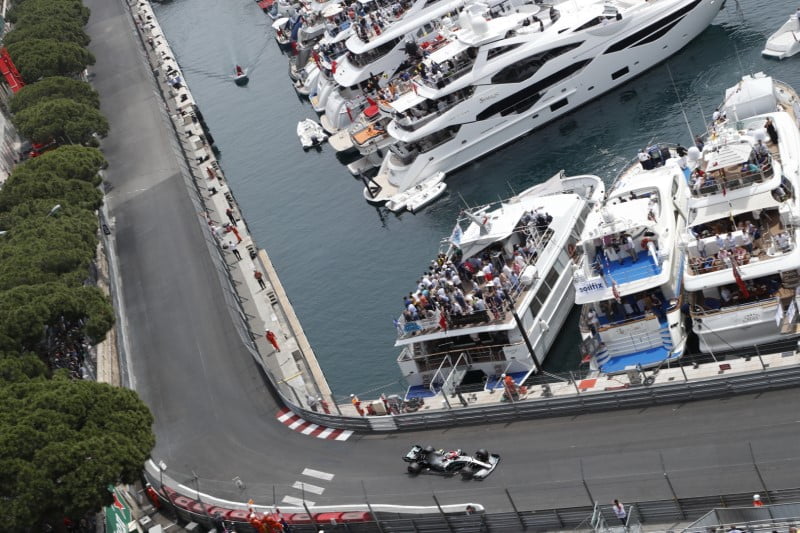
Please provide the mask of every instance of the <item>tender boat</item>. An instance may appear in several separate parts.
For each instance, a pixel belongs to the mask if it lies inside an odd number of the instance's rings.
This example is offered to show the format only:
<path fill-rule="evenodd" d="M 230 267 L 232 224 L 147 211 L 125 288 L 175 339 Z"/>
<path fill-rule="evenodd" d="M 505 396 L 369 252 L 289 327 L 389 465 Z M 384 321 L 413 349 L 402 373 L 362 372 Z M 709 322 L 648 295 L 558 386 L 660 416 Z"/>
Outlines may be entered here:
<path fill-rule="evenodd" d="M 773 34 L 768 39 L 765 47 L 762 51 L 762 55 L 779 59 L 790 57 L 800 52 L 800 8 L 797 12 L 790 16 L 788 20 Z"/>
<path fill-rule="evenodd" d="M 297 134 L 304 149 L 307 149 L 316 146 L 318 146 L 327 140 L 327 136 L 321 126 L 313 120 L 309 118 L 299 122 L 297 128 Z"/>
<path fill-rule="evenodd" d="M 554 4 L 527 3 L 509 11 L 494 13 L 483 4 L 469 2 L 460 18 L 457 39 L 449 39 L 446 32 L 443 45 L 389 80 L 394 92 L 385 107 L 388 115 L 395 117 L 386 130 L 397 141 L 387 153 L 375 180 L 380 189 L 377 197 L 370 197 L 375 188 L 364 188 L 364 198 L 376 202 L 412 187 L 433 172 L 444 171 L 448 174 L 571 111 L 648 70 L 680 50 L 708 26 L 725 3 L 718 0 L 587 0 Z"/>
<path fill-rule="evenodd" d="M 576 304 L 581 305 L 580 328 L 585 356 L 589 358 L 591 370 L 609 374 L 653 366 L 678 359 L 685 352 L 686 334 L 681 306 L 682 256 L 677 247 L 677 238 L 685 232 L 687 197 L 686 173 L 681 166 L 685 160 L 665 145 L 655 145 L 647 151 L 649 159 L 632 164 L 620 174 L 608 191 L 605 201 L 588 215 L 579 246 L 583 256 L 574 275 Z"/>
<path fill-rule="evenodd" d="M 236 64 L 234 74 L 234 83 L 238 86 L 244 86 L 248 84 L 249 80 L 247 73 L 247 71 L 240 66 Z"/>
<path fill-rule="evenodd" d="M 593 205 L 602 201 L 605 188 L 599 177 L 586 175 L 566 178 L 563 172 L 509 199 L 464 211 L 450 237 L 443 242 L 439 254 L 405 299 L 403 313 L 395 322 L 397 333 L 396 346 L 402 349 L 397 361 L 408 384 L 406 399 L 434 397 L 444 392 L 443 402 L 454 392 L 503 388 L 501 375 L 507 375 L 519 385 L 538 369 L 558 334 L 574 302 L 574 291 L 572 283 L 573 262 L 581 259 L 575 253 L 576 235 L 582 231 Z"/>
<path fill-rule="evenodd" d="M 443 181 L 445 177 L 444 172 L 439 172 L 429 178 L 411 189 L 398 194 L 392 197 L 385 203 L 385 207 L 394 212 L 399 212 L 407 208 L 409 200 L 416 194 L 432 188 Z"/>
<path fill-rule="evenodd" d="M 416 192 L 410 196 L 406 204 L 406 208 L 410 213 L 415 213 L 441 196 L 444 192 L 447 186 L 442 180 L 441 182 L 431 185 L 427 185 L 421 190 Z"/>
<path fill-rule="evenodd" d="M 701 351 L 712 354 L 773 342 L 798 334 L 796 296 L 800 281 L 800 148 L 800 132 L 797 121 L 800 104 L 797 93 L 788 85 L 759 73 L 745 78 L 726 91 L 725 99 L 701 153 L 690 149 L 690 156 L 698 159 L 692 179 L 684 247 L 686 251 L 684 277 L 693 329 L 698 338 Z"/>

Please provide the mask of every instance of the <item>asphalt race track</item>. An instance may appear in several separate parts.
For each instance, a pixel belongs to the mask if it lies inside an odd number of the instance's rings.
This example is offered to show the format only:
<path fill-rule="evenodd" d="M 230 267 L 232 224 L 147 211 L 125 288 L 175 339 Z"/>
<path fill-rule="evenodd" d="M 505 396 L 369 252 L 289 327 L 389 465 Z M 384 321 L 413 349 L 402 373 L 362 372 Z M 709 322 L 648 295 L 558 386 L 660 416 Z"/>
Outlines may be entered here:
<path fill-rule="evenodd" d="M 800 417 L 796 391 L 790 390 L 728 399 L 575 417 L 384 435 L 354 435 L 344 442 L 313 438 L 288 429 L 275 419 L 279 406 L 235 332 L 202 237 L 203 228 L 179 172 L 174 137 L 143 56 L 143 50 L 122 0 L 87 0 L 92 13 L 88 29 L 98 64 L 91 70 L 112 130 L 102 147 L 109 161 L 107 202 L 113 221 L 126 335 L 131 383 L 155 413 L 157 444 L 152 457 L 169 465 L 165 474 L 175 482 L 220 498 L 269 504 L 287 496 L 323 504 L 363 503 L 365 491 L 371 503 L 434 505 L 433 492 L 441 503 L 480 502 L 490 511 L 511 510 L 505 488 L 521 510 L 590 504 L 590 498 L 606 503 L 614 498 L 629 501 L 673 498 L 672 488 L 681 497 L 763 490 L 752 462 L 750 444 L 768 489 L 797 487 Z M 496 472 L 483 482 L 425 475 L 409 478 L 401 458 L 414 442 L 472 452 L 481 446 L 503 456 Z M 301 474 L 307 468 L 334 475 L 330 480 Z M 247 486 L 240 491 L 232 481 L 238 476 Z M 292 486 L 308 482 L 307 491 Z"/>

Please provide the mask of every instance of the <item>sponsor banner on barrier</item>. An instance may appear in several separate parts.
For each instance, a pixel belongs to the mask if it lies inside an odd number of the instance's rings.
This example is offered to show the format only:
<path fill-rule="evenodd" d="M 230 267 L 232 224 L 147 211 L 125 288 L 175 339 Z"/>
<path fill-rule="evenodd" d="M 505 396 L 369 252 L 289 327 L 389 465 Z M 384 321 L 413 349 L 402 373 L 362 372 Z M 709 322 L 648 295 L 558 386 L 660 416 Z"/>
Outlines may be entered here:
<path fill-rule="evenodd" d="M 574 282 L 576 293 L 581 294 L 590 294 L 604 291 L 608 288 L 603 278 L 601 277 L 583 281 L 578 281 Z"/>

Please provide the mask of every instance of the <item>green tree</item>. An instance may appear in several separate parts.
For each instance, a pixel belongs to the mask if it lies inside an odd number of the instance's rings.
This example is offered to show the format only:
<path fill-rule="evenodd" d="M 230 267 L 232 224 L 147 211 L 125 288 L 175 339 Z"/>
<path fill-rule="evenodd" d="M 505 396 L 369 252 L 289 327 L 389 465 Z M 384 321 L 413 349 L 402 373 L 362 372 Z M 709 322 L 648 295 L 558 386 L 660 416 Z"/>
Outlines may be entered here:
<path fill-rule="evenodd" d="M 90 43 L 90 39 L 84 30 L 81 20 L 77 19 L 48 19 L 50 18 L 35 23 L 23 24 L 17 27 L 5 35 L 3 42 L 7 45 L 31 39 L 53 39 L 64 42 L 71 42 L 84 47 Z"/>
<path fill-rule="evenodd" d="M 134 391 L 93 382 L 57 378 L 49 381 L 32 380 L 0 387 L 0 463 L 0 498 L 4 507 L 3 528 L 10 531 L 23 531 L 40 524 L 59 520 L 63 516 L 80 517 L 88 510 L 98 510 L 112 501 L 106 488 L 108 484 L 135 481 L 155 442 L 152 430 L 153 418 L 147 407 Z"/>
<path fill-rule="evenodd" d="M 28 172 L 14 172 L 7 181 L 8 192 L 0 196 L 0 211 L 9 209 L 24 202 L 37 199 L 48 200 L 51 208 L 59 203 L 62 207 L 78 207 L 92 211 L 100 207 L 102 200 L 102 193 L 91 183 L 79 180 L 65 180 L 48 173 L 27 171 Z"/>
<path fill-rule="evenodd" d="M 67 98 L 99 109 L 99 95 L 90 84 L 83 81 L 61 76 L 55 76 L 43 79 L 38 82 L 25 86 L 11 98 L 10 107 L 12 113 L 16 113 L 46 100 L 57 98 Z"/>
<path fill-rule="evenodd" d="M 11 44 L 7 48 L 24 81 L 30 84 L 44 77 L 55 76 L 75 76 L 84 70 L 87 66 L 95 64 L 95 58 L 90 52 L 81 46 L 70 42 L 63 42 L 53 39 L 30 39 Z"/>
<path fill-rule="evenodd" d="M 106 161 L 99 149 L 75 145 L 65 145 L 45 153 L 38 157 L 29 160 L 15 167 L 12 175 L 31 172 L 38 173 L 44 173 L 64 179 L 73 179 L 85 181 L 95 185 L 100 185 L 99 170 L 106 166 Z M 29 87 L 35 87 L 49 80 L 45 80 Z M 23 93 L 26 86 L 17 96 Z"/>
<path fill-rule="evenodd" d="M 35 353 L 31 352 L 15 353 L 17 352 L 0 352 L 0 387 L 7 384 L 23 382 L 31 379 L 44 377 L 47 372 L 47 367 Z"/>
<path fill-rule="evenodd" d="M 58 98 L 38 103 L 14 115 L 12 120 L 20 133 L 34 142 L 45 143 L 54 140 L 64 143 L 75 144 L 85 144 L 91 139 L 94 133 L 104 136 L 108 133 L 108 123 L 105 117 L 95 108 L 66 98 Z"/>
<path fill-rule="evenodd" d="M 83 26 L 89 21 L 90 10 L 82 4 L 81 0 L 26 0 L 22 2 L 16 2 L 14 6 L 8 13 L 7 20 L 17 27 L 29 24 L 33 25 L 45 20 L 70 20 L 80 22 Z"/>

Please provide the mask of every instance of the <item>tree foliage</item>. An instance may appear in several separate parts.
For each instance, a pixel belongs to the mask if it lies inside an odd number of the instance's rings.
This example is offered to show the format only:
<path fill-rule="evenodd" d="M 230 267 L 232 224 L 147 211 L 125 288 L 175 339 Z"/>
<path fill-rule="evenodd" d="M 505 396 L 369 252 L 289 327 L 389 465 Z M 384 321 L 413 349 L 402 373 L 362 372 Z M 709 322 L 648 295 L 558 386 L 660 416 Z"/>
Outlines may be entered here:
<path fill-rule="evenodd" d="M 108 132 L 108 123 L 105 117 L 96 109 L 83 103 L 79 103 L 67 98 L 56 98 L 50 100 L 46 100 L 25 109 L 14 115 L 12 120 L 20 133 L 34 142 L 43 143 L 55 140 L 65 143 L 83 144 L 88 142 L 95 132 L 104 137 Z"/>
<path fill-rule="evenodd" d="M 95 64 L 95 58 L 88 50 L 77 44 L 70 42 L 63 42 L 53 39 L 29 39 L 8 45 L 8 50 L 25 83 L 32 83 L 44 77 L 55 76 L 74 76 L 83 71 L 87 66 Z"/>
<path fill-rule="evenodd" d="M 88 210 L 94 210 L 100 207 L 102 200 L 102 193 L 91 183 L 80 180 L 66 180 L 45 172 L 38 173 L 30 172 L 14 172 L 7 182 L 9 191 L 0 197 L 0 210 L 7 210 L 23 201 L 40 199 L 49 200 L 51 208 L 56 205 L 81 207 Z M 96 225 L 96 219 L 92 216 L 92 223 Z"/>
<path fill-rule="evenodd" d="M 46 20 L 66 20 L 79 22 L 83 26 L 89 21 L 90 12 L 89 8 L 85 7 L 80 0 L 26 0 L 22 2 L 17 1 L 8 13 L 7 20 L 17 27 L 29 24 L 33 25 Z"/>
<path fill-rule="evenodd" d="M 63 42 L 69 42 L 86 47 L 90 42 L 90 38 L 83 29 L 83 25 L 80 19 L 48 19 L 37 22 L 20 25 L 5 35 L 3 42 L 7 45 L 32 39 L 53 39 Z"/>
<path fill-rule="evenodd" d="M 95 148 L 72 145 L 65 145 L 45 153 L 14 168 L 13 175 L 25 173 L 41 173 L 65 179 L 74 179 L 88 182 L 95 186 L 100 184 L 99 170 L 106 165 L 106 161 L 101 151 Z"/>
<path fill-rule="evenodd" d="M 4 527 L 11 531 L 25 530 L 45 519 L 55 520 L 63 516 L 80 516 L 88 510 L 96 510 L 112 501 L 106 488 L 109 483 L 134 482 L 154 443 L 152 428 L 153 419 L 148 409 L 133 391 L 93 382 L 57 378 L 49 381 L 28 380 L 0 388 L 0 446 L 0 497 L 4 504 Z"/>
<path fill-rule="evenodd" d="M 17 113 L 32 106 L 47 100 L 58 98 L 66 98 L 99 109 L 99 97 L 97 92 L 86 82 L 66 77 L 54 76 L 42 80 L 36 83 L 25 86 L 11 98 L 10 107 L 12 113 Z"/>

